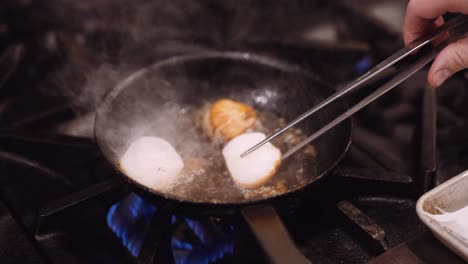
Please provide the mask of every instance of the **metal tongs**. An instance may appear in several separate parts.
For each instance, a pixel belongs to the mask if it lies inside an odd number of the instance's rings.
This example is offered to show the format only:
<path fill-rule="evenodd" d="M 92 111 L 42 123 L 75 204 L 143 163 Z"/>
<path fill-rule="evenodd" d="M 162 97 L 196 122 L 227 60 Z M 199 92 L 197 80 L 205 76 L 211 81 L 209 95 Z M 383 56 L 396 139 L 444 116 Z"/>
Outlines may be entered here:
<path fill-rule="evenodd" d="M 272 140 L 287 130 L 336 100 L 363 87 L 375 78 L 378 78 L 386 70 L 400 62 L 410 59 L 410 63 L 391 79 L 355 105 L 318 130 L 303 141 L 286 152 L 283 156 L 283 160 L 287 158 L 326 132 L 375 100 L 411 76 L 426 65 L 431 62 L 444 47 L 462 37 L 468 32 L 468 16 L 464 15 L 458 15 L 450 20 L 433 32 L 416 40 L 392 55 L 383 61 L 363 75 L 320 103 L 301 115 L 284 127 L 241 154 L 241 157 L 245 157 L 266 143 Z"/>

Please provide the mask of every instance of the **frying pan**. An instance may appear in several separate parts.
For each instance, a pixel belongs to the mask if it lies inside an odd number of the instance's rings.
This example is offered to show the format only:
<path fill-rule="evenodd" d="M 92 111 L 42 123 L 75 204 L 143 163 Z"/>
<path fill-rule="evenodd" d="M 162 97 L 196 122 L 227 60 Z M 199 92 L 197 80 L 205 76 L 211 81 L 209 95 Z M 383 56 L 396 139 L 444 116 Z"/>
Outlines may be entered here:
<path fill-rule="evenodd" d="M 156 190 L 141 184 L 125 173 L 119 165 L 119 160 L 132 141 L 142 136 L 159 136 L 170 142 L 184 159 L 194 157 L 214 158 L 221 159 L 221 148 L 217 152 L 198 142 L 205 141 L 197 127 L 197 111 L 207 104 L 221 98 L 229 98 L 249 104 L 260 113 L 267 113 L 286 122 L 291 120 L 328 96 L 331 90 L 316 77 L 299 67 L 270 57 L 240 52 L 205 51 L 205 52 L 177 56 L 154 64 L 134 73 L 122 81 L 107 95 L 97 111 L 95 122 L 95 138 L 104 156 L 135 191 L 156 204 L 175 210 L 195 212 L 224 213 L 239 209 L 270 258 L 274 262 L 291 261 L 295 263 L 308 263 L 294 246 L 272 205 L 276 205 L 321 179 L 340 161 L 350 146 L 352 133 L 352 121 L 348 119 L 311 143 L 315 149 L 316 156 L 297 154 L 282 162 L 280 169 L 261 191 L 239 190 L 230 180 L 229 175 L 220 173 L 209 176 L 202 173 L 181 181 L 180 186 L 165 190 Z M 344 101 L 338 101 L 298 126 L 304 135 L 310 134 L 331 119 L 346 110 Z M 266 118 L 263 122 L 268 126 L 274 120 Z M 282 181 L 282 188 L 276 188 L 278 181 Z M 272 125 L 272 129 L 280 128 Z"/>

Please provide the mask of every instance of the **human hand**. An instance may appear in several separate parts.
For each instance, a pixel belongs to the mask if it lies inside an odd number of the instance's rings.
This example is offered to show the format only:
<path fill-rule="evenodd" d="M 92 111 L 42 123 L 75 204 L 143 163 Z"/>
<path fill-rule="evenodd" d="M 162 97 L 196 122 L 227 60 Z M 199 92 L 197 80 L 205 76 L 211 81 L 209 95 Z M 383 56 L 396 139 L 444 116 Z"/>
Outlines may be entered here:
<path fill-rule="evenodd" d="M 468 0 L 410 0 L 407 7 L 404 25 L 404 40 L 406 45 L 418 38 L 440 26 L 444 23 L 442 15 L 448 12 L 468 14 Z M 443 82 L 455 73 L 463 69 L 468 68 L 468 38 L 464 38 L 450 44 L 441 51 L 433 62 L 428 74 L 428 82 L 431 86 L 436 87 L 440 86 Z"/>

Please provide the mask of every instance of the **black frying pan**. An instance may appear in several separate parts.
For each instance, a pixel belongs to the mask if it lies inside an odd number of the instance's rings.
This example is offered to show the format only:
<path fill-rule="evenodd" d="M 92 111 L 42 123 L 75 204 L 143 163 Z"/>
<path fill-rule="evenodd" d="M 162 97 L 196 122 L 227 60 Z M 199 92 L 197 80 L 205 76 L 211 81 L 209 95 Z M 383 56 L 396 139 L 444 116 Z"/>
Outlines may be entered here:
<path fill-rule="evenodd" d="M 258 111 L 266 114 L 264 122 L 272 129 L 279 128 L 280 124 L 268 120 L 269 114 L 286 122 L 291 120 L 325 98 L 330 92 L 324 84 L 300 68 L 272 58 L 247 53 L 233 52 L 205 52 L 175 57 L 155 64 L 136 72 L 124 80 L 107 96 L 97 112 L 95 127 L 96 140 L 105 157 L 137 192 L 153 202 L 164 205 L 171 204 L 171 208 L 195 211 L 214 210 L 221 212 L 240 207 L 245 218 L 273 261 L 280 262 L 285 260 L 307 262 L 292 245 L 273 208 L 265 205 L 271 203 L 277 203 L 280 199 L 300 190 L 325 176 L 340 160 L 346 152 L 351 142 L 352 124 L 350 120 L 342 123 L 311 143 L 318 154 L 314 156 L 297 153 L 282 163 L 280 169 L 261 191 L 241 190 L 235 186 L 228 175 L 220 173 L 201 175 L 189 178 L 170 190 L 155 190 L 141 184 L 130 177 L 119 167 L 119 159 L 132 141 L 141 136 L 156 136 L 164 138 L 172 144 L 185 160 L 193 157 L 214 158 L 221 153 L 221 149 L 207 147 L 205 138 L 197 127 L 197 111 L 210 102 L 223 98 L 229 98 L 243 102 L 252 106 Z M 308 135 L 346 109 L 344 102 L 339 101 L 298 125 L 304 135 Z M 274 144 L 288 147 L 280 142 Z M 273 231 L 267 228 L 276 227 Z"/>

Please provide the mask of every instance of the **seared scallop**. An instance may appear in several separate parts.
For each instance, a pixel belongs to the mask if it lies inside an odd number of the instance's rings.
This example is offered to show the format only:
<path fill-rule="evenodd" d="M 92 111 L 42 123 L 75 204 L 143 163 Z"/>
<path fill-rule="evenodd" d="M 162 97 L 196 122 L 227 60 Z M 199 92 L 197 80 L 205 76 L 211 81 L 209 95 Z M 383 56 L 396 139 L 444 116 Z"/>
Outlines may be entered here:
<path fill-rule="evenodd" d="M 203 116 L 203 127 L 206 133 L 211 137 L 215 139 L 221 139 L 224 143 L 239 135 L 245 132 L 255 124 L 256 118 L 256 111 L 251 107 L 242 103 L 228 99 L 221 99 L 212 104 Z"/>
<path fill-rule="evenodd" d="M 262 133 L 245 133 L 233 139 L 225 145 L 222 151 L 225 162 L 231 177 L 238 186 L 246 188 L 255 188 L 265 183 L 276 173 L 277 169 L 281 162 L 282 155 L 280 150 L 270 143 L 267 143 L 255 151 L 245 157 L 241 158 L 240 155 L 249 148 L 267 137 Z"/>
<path fill-rule="evenodd" d="M 120 160 L 120 166 L 127 175 L 139 183 L 149 188 L 157 190 L 163 190 L 171 187 L 175 182 L 179 176 L 184 166 L 183 160 L 169 142 L 157 137 L 141 137 L 133 142 Z"/>

